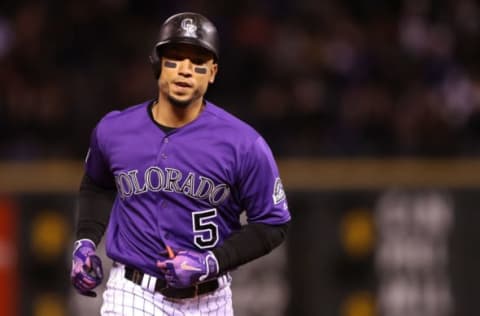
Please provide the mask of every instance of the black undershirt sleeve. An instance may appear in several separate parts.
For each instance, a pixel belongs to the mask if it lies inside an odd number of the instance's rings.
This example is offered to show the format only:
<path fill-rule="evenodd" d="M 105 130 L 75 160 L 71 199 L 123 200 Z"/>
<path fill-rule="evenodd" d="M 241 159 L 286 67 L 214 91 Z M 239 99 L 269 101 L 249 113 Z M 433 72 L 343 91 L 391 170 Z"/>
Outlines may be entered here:
<path fill-rule="evenodd" d="M 85 174 L 84 175 L 81 182 L 79 194 L 77 202 L 77 219 L 76 236 L 77 240 L 86 238 L 92 240 L 97 246 L 100 241 L 107 227 L 111 210 L 116 194 L 116 189 L 112 188 L 104 188 L 93 182 L 94 181 Z"/>
<path fill-rule="evenodd" d="M 251 223 L 243 226 L 241 230 L 230 237 L 220 246 L 214 248 L 212 251 L 218 260 L 220 273 L 232 270 L 239 266 L 249 262 L 255 259 L 267 254 L 282 243 L 286 237 L 288 230 L 289 222 L 281 225 L 270 225 L 259 223 Z"/>

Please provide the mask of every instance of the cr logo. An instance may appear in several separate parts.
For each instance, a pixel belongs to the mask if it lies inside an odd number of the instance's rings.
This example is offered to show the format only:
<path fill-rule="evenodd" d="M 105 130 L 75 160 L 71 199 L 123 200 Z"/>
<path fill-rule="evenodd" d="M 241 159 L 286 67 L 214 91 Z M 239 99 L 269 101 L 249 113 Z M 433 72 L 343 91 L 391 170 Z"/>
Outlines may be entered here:
<path fill-rule="evenodd" d="M 189 18 L 186 18 L 182 20 L 181 25 L 182 29 L 185 30 L 186 34 L 184 35 L 194 37 L 195 35 L 195 31 L 197 30 L 197 26 L 194 24 L 193 19 Z"/>

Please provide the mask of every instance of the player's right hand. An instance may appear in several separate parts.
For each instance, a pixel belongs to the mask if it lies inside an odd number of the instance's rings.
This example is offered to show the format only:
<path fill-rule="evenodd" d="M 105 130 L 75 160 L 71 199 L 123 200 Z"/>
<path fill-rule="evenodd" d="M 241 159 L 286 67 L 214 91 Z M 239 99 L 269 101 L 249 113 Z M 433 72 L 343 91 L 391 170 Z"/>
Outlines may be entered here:
<path fill-rule="evenodd" d="M 96 297 L 96 293 L 92 290 L 96 287 L 103 281 L 103 270 L 101 260 L 95 253 L 96 249 L 94 242 L 88 239 L 82 239 L 75 242 L 72 257 L 71 282 L 74 287 L 80 294 L 92 297 Z"/>

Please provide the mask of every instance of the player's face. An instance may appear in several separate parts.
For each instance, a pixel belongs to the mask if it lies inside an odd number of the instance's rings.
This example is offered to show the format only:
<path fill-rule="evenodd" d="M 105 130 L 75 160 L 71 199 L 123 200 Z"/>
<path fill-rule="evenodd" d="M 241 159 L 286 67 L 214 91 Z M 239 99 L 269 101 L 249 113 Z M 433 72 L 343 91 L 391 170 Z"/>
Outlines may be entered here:
<path fill-rule="evenodd" d="M 185 44 L 176 44 L 174 45 L 168 45 L 162 52 L 162 68 L 159 80 L 159 85 L 160 93 L 164 95 L 173 105 L 186 106 L 202 98 L 207 90 L 209 83 L 213 83 L 217 70 L 217 64 L 214 63 L 213 56 L 210 52 L 196 46 Z"/>

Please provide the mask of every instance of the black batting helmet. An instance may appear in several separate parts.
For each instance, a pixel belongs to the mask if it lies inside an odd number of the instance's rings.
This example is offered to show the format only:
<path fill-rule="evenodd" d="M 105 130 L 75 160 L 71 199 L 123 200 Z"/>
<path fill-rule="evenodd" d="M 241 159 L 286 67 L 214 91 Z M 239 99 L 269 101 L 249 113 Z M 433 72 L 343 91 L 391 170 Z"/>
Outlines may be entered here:
<path fill-rule="evenodd" d="M 204 48 L 212 53 L 215 61 L 218 60 L 219 55 L 218 42 L 218 36 L 216 28 L 213 23 L 203 16 L 197 13 L 189 12 L 185 12 L 176 14 L 168 18 L 163 24 L 160 29 L 158 39 L 155 45 L 150 59 L 154 72 L 156 78 L 158 78 L 161 70 L 160 59 L 162 46 L 172 43 L 181 43 L 190 44 Z"/>

